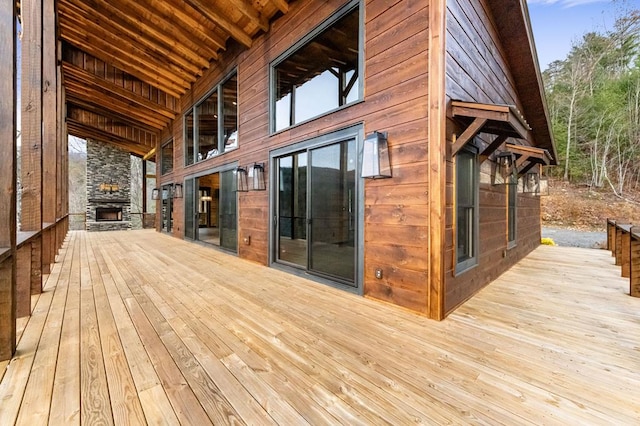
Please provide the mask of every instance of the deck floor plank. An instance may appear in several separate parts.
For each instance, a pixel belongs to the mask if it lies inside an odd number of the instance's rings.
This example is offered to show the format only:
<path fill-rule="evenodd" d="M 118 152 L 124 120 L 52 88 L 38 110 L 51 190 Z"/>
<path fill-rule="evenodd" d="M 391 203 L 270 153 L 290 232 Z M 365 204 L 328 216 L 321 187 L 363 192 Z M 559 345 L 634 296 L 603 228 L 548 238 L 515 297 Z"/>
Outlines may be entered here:
<path fill-rule="evenodd" d="M 638 354 L 640 346 L 640 301 L 627 295 L 628 285 L 607 251 L 541 246 L 442 322 L 435 322 L 396 307 L 359 297 L 274 269 L 264 267 L 227 254 L 150 231 L 94 233 L 72 232 L 65 244 L 66 256 L 59 256 L 20 341 L 18 356 L 8 365 L 0 383 L 0 414 L 27 424 L 48 417 L 50 424 L 92 423 L 147 424 L 419 424 L 634 424 L 640 416 L 640 402 L 632 397 L 640 385 Z"/>

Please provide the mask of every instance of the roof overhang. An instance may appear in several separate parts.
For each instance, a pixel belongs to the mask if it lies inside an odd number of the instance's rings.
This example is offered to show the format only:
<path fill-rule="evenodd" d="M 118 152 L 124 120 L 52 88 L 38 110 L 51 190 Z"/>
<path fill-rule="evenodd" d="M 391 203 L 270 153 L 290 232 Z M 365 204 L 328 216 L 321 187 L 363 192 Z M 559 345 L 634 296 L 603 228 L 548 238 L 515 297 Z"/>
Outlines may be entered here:
<path fill-rule="evenodd" d="M 464 128 L 463 132 L 458 136 L 454 135 L 454 139 L 451 149 L 451 154 L 455 155 L 479 133 L 495 135 L 493 141 L 488 144 L 480 154 L 480 163 L 484 162 L 491 154 L 504 145 L 504 150 L 517 156 L 516 164 L 519 174 L 524 174 L 537 164 L 549 165 L 553 160 L 547 149 L 531 146 L 506 143 L 507 138 L 528 140 L 531 130 L 527 122 L 520 112 L 512 105 L 482 104 L 455 100 L 451 102 L 452 116 L 462 124 Z"/>

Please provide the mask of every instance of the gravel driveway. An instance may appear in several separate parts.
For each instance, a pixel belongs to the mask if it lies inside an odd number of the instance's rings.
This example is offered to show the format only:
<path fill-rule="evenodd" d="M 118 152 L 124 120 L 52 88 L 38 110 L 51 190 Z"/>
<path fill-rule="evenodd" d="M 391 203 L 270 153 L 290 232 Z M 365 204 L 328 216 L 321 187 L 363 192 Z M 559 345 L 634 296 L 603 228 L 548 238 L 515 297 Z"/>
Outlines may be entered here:
<path fill-rule="evenodd" d="M 606 232 L 602 232 L 582 231 L 563 228 L 542 227 L 542 238 L 547 237 L 553 239 L 557 246 L 590 248 L 606 248 Z"/>

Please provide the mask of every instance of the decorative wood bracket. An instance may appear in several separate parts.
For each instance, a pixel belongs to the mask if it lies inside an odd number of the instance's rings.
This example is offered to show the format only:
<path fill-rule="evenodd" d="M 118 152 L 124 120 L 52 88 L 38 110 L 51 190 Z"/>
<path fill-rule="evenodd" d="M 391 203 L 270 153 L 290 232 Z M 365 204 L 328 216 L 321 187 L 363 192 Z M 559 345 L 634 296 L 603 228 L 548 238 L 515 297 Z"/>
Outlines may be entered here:
<path fill-rule="evenodd" d="M 451 147 L 452 155 L 456 155 L 461 149 L 479 133 L 486 133 L 496 135 L 496 139 L 480 154 L 480 162 L 484 161 L 510 137 L 525 139 L 530 128 L 524 118 L 514 106 L 506 105 L 485 104 L 456 101 L 452 101 L 452 115 L 466 127 L 460 136 L 455 137 Z"/>
<path fill-rule="evenodd" d="M 510 144 L 506 144 L 506 149 L 511 152 L 519 156 L 516 162 L 516 168 L 518 173 L 518 177 L 522 176 L 537 164 L 549 165 L 551 161 L 551 158 L 548 151 L 544 149 L 533 147 Z"/>

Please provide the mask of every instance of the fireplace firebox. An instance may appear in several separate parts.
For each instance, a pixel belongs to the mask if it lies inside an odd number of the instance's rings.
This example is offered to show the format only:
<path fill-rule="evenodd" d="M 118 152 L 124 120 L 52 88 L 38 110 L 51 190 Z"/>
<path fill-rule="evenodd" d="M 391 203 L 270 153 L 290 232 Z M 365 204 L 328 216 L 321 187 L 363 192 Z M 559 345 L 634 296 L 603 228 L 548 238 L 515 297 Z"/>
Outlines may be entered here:
<path fill-rule="evenodd" d="M 122 221 L 123 219 L 122 208 L 118 207 L 96 207 L 96 222 L 115 221 Z"/>

